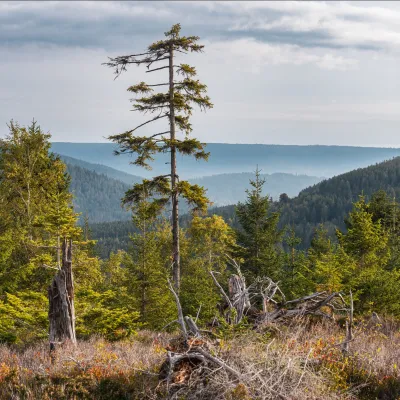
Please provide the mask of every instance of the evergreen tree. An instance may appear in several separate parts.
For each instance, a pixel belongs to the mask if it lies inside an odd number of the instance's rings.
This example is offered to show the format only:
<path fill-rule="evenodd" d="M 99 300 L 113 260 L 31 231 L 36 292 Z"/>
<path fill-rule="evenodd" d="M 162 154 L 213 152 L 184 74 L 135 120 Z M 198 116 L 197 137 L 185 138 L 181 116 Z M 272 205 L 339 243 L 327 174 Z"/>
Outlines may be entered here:
<path fill-rule="evenodd" d="M 168 247 L 170 238 L 163 230 L 166 225 L 161 221 L 156 218 L 152 209 L 153 204 L 145 199 L 143 201 L 133 207 L 133 221 L 139 232 L 131 235 L 131 245 L 126 262 L 130 281 L 128 291 L 132 294 L 136 308 L 140 313 L 140 321 L 150 328 L 154 329 L 161 328 L 174 319 L 174 315 L 176 311 L 174 300 L 168 288 L 168 283 L 169 265 L 166 265 L 166 261 L 171 259 L 163 253 L 163 248 Z"/>
<path fill-rule="evenodd" d="M 390 250 L 388 244 L 389 235 L 383 228 L 380 219 L 375 222 L 373 220 L 373 216 L 370 212 L 364 196 L 360 196 L 359 202 L 354 203 L 354 209 L 349 213 L 349 217 L 345 221 L 347 228 L 347 233 L 337 232 L 339 242 L 343 247 L 347 254 L 351 255 L 356 259 L 360 269 L 366 269 L 370 267 L 384 267 L 388 261 L 390 256 Z"/>
<path fill-rule="evenodd" d="M 357 308 L 360 312 L 368 310 L 370 306 L 377 306 L 379 298 L 387 295 L 376 288 L 378 277 L 387 271 L 387 265 L 390 259 L 389 234 L 383 229 L 380 219 L 374 222 L 372 213 L 370 213 L 364 196 L 360 196 L 359 202 L 354 203 L 354 207 L 346 221 L 347 228 L 347 233 L 337 232 L 339 243 L 343 248 L 344 252 L 354 260 L 355 265 L 354 272 L 349 284 L 354 289 Z"/>
<path fill-rule="evenodd" d="M 308 251 L 309 269 L 308 279 L 313 282 L 313 287 L 311 291 L 326 291 L 331 292 L 348 291 L 351 287 L 351 280 L 354 274 L 356 268 L 355 263 L 351 256 L 347 255 L 341 246 L 333 242 L 330 237 L 327 231 L 321 224 L 316 230 L 311 242 L 311 246 Z"/>
<path fill-rule="evenodd" d="M 371 200 L 368 204 L 368 210 L 372 215 L 373 222 L 381 221 L 382 227 L 389 236 L 388 245 L 390 248 L 390 259 L 387 267 L 390 269 L 400 269 L 400 263 L 400 208 L 394 197 L 392 199 L 384 190 L 380 190 L 372 195 Z"/>
<path fill-rule="evenodd" d="M 9 290 L 13 291 L 25 288 L 40 290 L 47 284 L 51 274 L 49 270 L 42 268 L 46 260 L 56 261 L 59 247 L 57 243 L 61 236 L 76 237 L 80 231 L 75 225 L 77 216 L 72 209 L 72 198 L 68 190 L 69 184 L 69 178 L 66 172 L 64 163 L 50 151 L 50 134 L 44 134 L 35 121 L 28 128 L 22 127 L 11 121 L 9 128 L 10 132 L 0 143 L 0 196 L 2 204 L 8 216 L 3 222 L 3 228 L 0 243 L 9 247 L 5 254 L 0 272 L 0 290 L 5 291 Z"/>
<path fill-rule="evenodd" d="M 262 191 L 265 180 L 260 178 L 260 171 L 257 169 L 255 173 L 255 180 L 250 180 L 251 190 L 246 190 L 248 200 L 244 203 L 238 203 L 236 210 L 237 217 L 241 227 L 237 232 L 238 240 L 238 244 L 244 248 L 242 254 L 244 258 L 243 268 L 243 272 L 253 276 L 264 275 L 274 278 L 279 274 L 281 263 L 281 252 L 279 248 L 283 232 L 278 228 L 279 216 L 279 212 L 270 212 L 272 201 L 268 196 L 263 196 Z"/>
<path fill-rule="evenodd" d="M 284 266 L 280 274 L 279 279 L 282 283 L 282 287 L 289 297 L 294 298 L 306 294 L 309 287 L 306 276 L 307 274 L 307 261 L 305 253 L 297 248 L 301 244 L 301 239 L 297 236 L 293 227 L 289 228 L 284 238 L 284 242 L 288 248 L 289 252 L 284 254 Z"/>
<path fill-rule="evenodd" d="M 40 310 L 32 310 L 31 307 L 37 307 L 39 303 L 45 308 L 46 304 L 44 293 L 55 270 L 60 270 L 61 238 L 78 238 L 81 230 L 76 227 L 77 216 L 72 210 L 72 198 L 69 192 L 69 179 L 62 161 L 50 152 L 50 134 L 44 134 L 35 121 L 26 129 L 11 121 L 8 135 L 0 142 L 0 198 L 6 217 L 2 222 L 2 230 L 0 234 L 0 293 L 3 310 L 8 310 L 10 314 L 19 315 L 21 319 L 9 329 L 15 332 L 15 341 L 25 334 L 21 333 L 33 322 L 29 317 L 29 312 L 36 313 Z M 34 325 L 32 325 L 32 332 L 36 332 Z M 46 327 L 41 325 L 42 333 Z"/>
<path fill-rule="evenodd" d="M 181 300 L 184 311 L 187 315 L 192 315 L 194 318 L 199 310 L 200 320 L 207 321 L 211 320 L 216 314 L 216 306 L 220 299 L 220 294 L 210 275 L 210 271 L 214 271 L 218 275 L 220 280 L 224 285 L 227 281 L 227 276 L 226 272 L 229 259 L 236 247 L 235 241 L 234 232 L 221 217 L 215 215 L 211 217 L 203 218 L 197 216 L 193 218 L 190 225 L 187 230 L 186 249 L 184 253 L 182 267 L 182 277 Z"/>
<path fill-rule="evenodd" d="M 132 110 L 146 113 L 155 114 L 153 118 L 128 131 L 118 135 L 110 136 L 110 139 L 119 144 L 120 148 L 115 154 L 130 153 L 138 154 L 133 164 L 149 168 L 154 155 L 161 152 L 171 152 L 170 173 L 136 184 L 126 195 L 123 201 L 127 203 L 136 203 L 140 201 L 141 195 L 145 186 L 151 196 L 155 196 L 154 202 L 157 206 L 153 209 L 159 211 L 171 200 L 172 206 L 173 279 L 176 289 L 179 290 L 180 280 L 179 212 L 178 214 L 179 195 L 183 197 L 197 209 L 204 210 L 208 203 L 203 188 L 179 179 L 177 172 L 176 154 L 192 155 L 197 159 L 207 159 L 209 154 L 204 151 L 204 145 L 197 140 L 188 136 L 192 130 L 189 120 L 193 110 L 193 105 L 197 105 L 202 111 L 212 107 L 209 97 L 205 95 L 206 89 L 205 85 L 194 79 L 196 72 L 195 68 L 186 64 L 175 64 L 176 53 L 201 52 L 204 46 L 198 44 L 198 36 L 180 36 L 181 24 L 174 24 L 169 32 L 165 33 L 166 39 L 158 41 L 150 45 L 145 53 L 111 58 L 106 65 L 115 69 L 117 76 L 131 64 L 147 66 L 147 72 L 157 71 L 168 68 L 169 74 L 168 82 L 149 85 L 143 82 L 129 87 L 128 91 L 143 96 L 136 99 Z M 147 124 L 165 118 L 169 120 L 169 129 L 149 136 L 136 136 L 136 130 Z M 168 91 L 154 93 L 154 87 L 168 87 Z M 165 61 L 169 64 L 150 69 L 155 63 Z M 178 138 L 177 131 L 181 131 L 185 136 Z M 176 81 L 178 75 L 182 75 L 183 79 Z"/>

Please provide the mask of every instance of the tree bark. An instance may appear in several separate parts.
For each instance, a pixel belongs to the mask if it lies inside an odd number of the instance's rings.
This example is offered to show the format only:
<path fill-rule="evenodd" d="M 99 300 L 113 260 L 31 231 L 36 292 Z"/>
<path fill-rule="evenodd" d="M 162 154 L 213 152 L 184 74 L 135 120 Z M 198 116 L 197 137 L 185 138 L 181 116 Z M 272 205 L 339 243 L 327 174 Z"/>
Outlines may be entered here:
<path fill-rule="evenodd" d="M 175 289 L 179 294 L 180 284 L 180 255 L 179 232 L 179 223 L 178 200 L 176 165 L 176 147 L 173 142 L 175 139 L 175 119 L 174 96 L 174 78 L 173 55 L 173 46 L 171 43 L 169 62 L 169 95 L 170 105 L 169 109 L 170 129 L 170 137 L 172 142 L 171 147 L 171 188 L 172 194 L 171 198 L 172 204 L 172 225 L 173 247 L 173 280 Z"/>
<path fill-rule="evenodd" d="M 75 321 L 74 292 L 72 266 L 72 240 L 64 238 L 62 245 L 62 258 L 60 268 L 48 289 L 49 305 L 49 320 L 50 328 L 49 332 L 50 350 L 54 349 L 56 345 L 69 341 L 76 345 Z"/>

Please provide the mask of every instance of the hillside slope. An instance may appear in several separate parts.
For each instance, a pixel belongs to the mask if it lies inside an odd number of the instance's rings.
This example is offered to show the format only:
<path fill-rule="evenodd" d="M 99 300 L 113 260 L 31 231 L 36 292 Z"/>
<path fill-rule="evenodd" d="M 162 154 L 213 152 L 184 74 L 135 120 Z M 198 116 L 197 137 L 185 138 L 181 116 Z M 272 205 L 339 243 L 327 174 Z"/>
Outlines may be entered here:
<path fill-rule="evenodd" d="M 400 149 L 388 148 L 374 148 L 343 146 L 301 146 L 279 145 L 241 144 L 209 143 L 206 148 L 210 153 L 209 162 L 197 161 L 190 157 L 178 156 L 179 172 L 181 179 L 226 173 L 253 172 L 257 165 L 265 173 L 271 174 L 276 172 L 331 177 L 360 167 L 364 167 L 400 155 Z M 151 172 L 129 164 L 132 159 L 129 155 L 121 156 L 114 156 L 113 152 L 116 147 L 113 143 L 76 143 L 54 142 L 51 149 L 56 153 L 97 164 L 103 164 L 130 174 L 134 174 L 147 177 L 165 173 L 166 163 L 170 162 L 168 154 L 159 154 L 152 165 L 155 169 Z"/>
<path fill-rule="evenodd" d="M 360 194 L 364 194 L 368 201 L 371 195 L 379 190 L 384 190 L 390 197 L 394 196 L 398 199 L 400 195 L 400 156 L 391 160 L 352 171 L 323 181 L 300 192 L 298 196 L 292 199 L 282 207 L 281 224 L 294 224 L 298 235 L 302 237 L 305 245 L 309 245 L 314 227 L 323 222 L 332 232 L 335 227 L 345 229 L 344 220 L 345 216 L 352 208 L 352 203 L 358 199 Z"/>
<path fill-rule="evenodd" d="M 298 236 L 302 238 L 302 248 L 308 247 L 315 227 L 323 222 L 333 234 L 335 227 L 344 229 L 344 218 L 351 209 L 353 202 L 357 200 L 359 195 L 363 192 L 367 199 L 375 192 L 381 189 L 385 190 L 390 196 L 400 197 L 400 156 L 391 160 L 349 172 L 323 181 L 301 191 L 297 197 L 292 198 L 286 203 L 274 202 L 274 208 L 281 210 L 281 219 L 280 223 L 282 227 L 288 224 L 294 226 Z M 123 183 L 95 173 L 75 166 L 69 166 L 73 182 L 72 188 L 77 196 L 76 203 L 79 211 L 88 210 L 88 214 L 92 223 L 121 220 L 126 221 L 126 225 L 121 222 L 114 222 L 94 227 L 94 238 L 107 242 L 108 249 L 118 248 L 118 241 L 126 244 L 127 232 L 132 232 L 130 225 L 130 215 L 119 207 L 119 200 L 129 186 Z M 237 226 L 233 204 L 221 207 L 216 207 L 209 212 L 221 215 L 233 226 Z M 223 181 L 232 182 L 233 187 L 237 179 L 228 180 L 226 176 L 208 177 L 215 181 L 214 187 L 224 194 L 230 186 L 225 186 Z M 271 176 L 267 177 L 266 192 L 270 189 Z M 196 181 L 206 186 L 207 179 Z M 182 216 L 183 222 L 186 217 Z"/>
<path fill-rule="evenodd" d="M 95 164 L 71 157 L 62 155 L 59 155 L 60 157 L 67 165 L 76 166 L 95 172 L 98 174 L 102 174 L 108 176 L 109 178 L 116 179 L 127 184 L 131 185 L 138 182 L 142 181 L 143 178 L 140 176 L 132 175 L 122 171 L 100 164 Z"/>
<path fill-rule="evenodd" d="M 130 219 L 130 214 L 121 207 L 121 199 L 123 195 L 130 187 L 130 185 L 115 179 L 110 178 L 104 174 L 99 174 L 91 170 L 74 165 L 67 164 L 67 170 L 71 177 L 71 185 L 70 189 L 74 196 L 74 203 L 75 211 L 80 213 L 84 216 L 88 216 L 91 222 L 126 220 Z"/>
<path fill-rule="evenodd" d="M 75 196 L 74 203 L 77 211 L 89 216 L 90 222 L 101 222 L 130 219 L 129 214 L 121 208 L 120 201 L 126 191 L 135 183 L 142 181 L 141 177 L 133 175 L 99 164 L 94 164 L 66 156 L 60 156 L 66 163 L 72 179 L 71 189 Z M 232 204 L 245 199 L 245 190 L 248 186 L 249 180 L 254 177 L 254 173 L 241 173 L 239 174 L 226 174 L 209 176 L 191 180 L 193 182 L 205 187 L 210 200 L 216 205 Z M 283 191 L 290 196 L 298 195 L 299 191 L 312 184 L 319 182 L 323 178 L 312 177 L 304 175 L 281 174 L 261 175 L 266 181 L 265 190 L 276 200 Z M 187 212 L 186 204 L 181 204 L 181 213 Z"/>
<path fill-rule="evenodd" d="M 296 233 L 302 240 L 302 248 L 308 248 L 315 228 L 323 222 L 333 236 L 336 228 L 345 230 L 344 218 L 352 208 L 354 202 L 358 200 L 360 194 L 364 194 L 368 202 L 373 193 L 383 189 L 390 196 L 400 197 L 400 156 L 391 160 L 348 172 L 323 181 L 301 191 L 298 196 L 291 199 L 285 204 L 276 202 L 273 207 L 281 212 L 280 226 L 290 225 L 295 227 Z M 213 213 L 223 216 L 232 225 L 238 227 L 235 215 L 235 208 L 232 204 L 228 206 L 214 208 Z"/>

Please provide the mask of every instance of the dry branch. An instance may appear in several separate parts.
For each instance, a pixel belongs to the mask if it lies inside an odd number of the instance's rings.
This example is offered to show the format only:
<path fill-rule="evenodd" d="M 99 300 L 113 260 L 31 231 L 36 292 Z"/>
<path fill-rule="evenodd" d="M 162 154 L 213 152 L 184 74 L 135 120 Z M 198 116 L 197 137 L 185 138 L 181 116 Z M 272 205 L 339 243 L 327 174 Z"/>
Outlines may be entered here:
<path fill-rule="evenodd" d="M 181 327 L 185 340 L 186 340 L 188 336 L 185 321 L 181 305 L 179 298 L 179 297 L 173 287 L 169 279 L 168 278 L 168 282 L 169 288 L 171 292 L 174 296 L 176 302 L 178 313 L 178 321 Z"/>

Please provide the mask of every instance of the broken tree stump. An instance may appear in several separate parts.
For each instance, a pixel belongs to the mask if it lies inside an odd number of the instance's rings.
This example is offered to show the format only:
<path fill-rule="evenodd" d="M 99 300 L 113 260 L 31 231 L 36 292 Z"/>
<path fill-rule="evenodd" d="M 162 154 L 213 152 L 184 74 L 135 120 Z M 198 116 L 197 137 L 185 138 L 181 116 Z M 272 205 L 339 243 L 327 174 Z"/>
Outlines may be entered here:
<path fill-rule="evenodd" d="M 50 351 L 55 350 L 56 345 L 69 341 L 76 345 L 75 319 L 74 298 L 74 291 L 72 267 L 72 240 L 64 238 L 62 245 L 62 257 L 59 269 L 54 277 L 52 282 L 48 289 L 49 306 L 49 310 L 48 314 L 50 327 L 49 331 Z"/>

